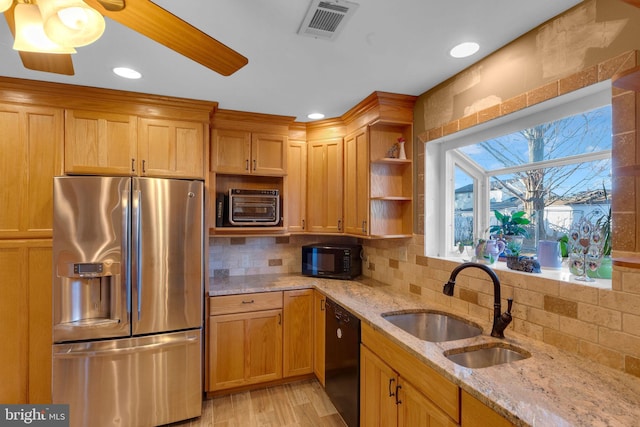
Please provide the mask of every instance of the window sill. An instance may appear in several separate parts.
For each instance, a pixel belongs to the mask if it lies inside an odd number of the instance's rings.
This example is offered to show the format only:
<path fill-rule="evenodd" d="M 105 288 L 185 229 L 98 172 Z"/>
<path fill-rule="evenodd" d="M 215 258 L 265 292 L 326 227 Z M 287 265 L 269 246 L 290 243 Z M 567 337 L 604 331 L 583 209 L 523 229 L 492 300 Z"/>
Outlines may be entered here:
<path fill-rule="evenodd" d="M 531 273 L 514 270 L 508 268 L 505 261 L 498 261 L 495 265 L 489 266 L 496 271 L 504 271 L 511 274 L 533 276 L 550 280 L 601 289 L 612 289 L 612 283 L 611 279 L 595 279 L 591 282 L 581 281 L 576 280 L 576 276 L 571 274 L 565 260 L 562 267 L 558 269 L 541 268 L 541 273 Z M 450 257 L 430 257 L 436 259 L 450 261 L 458 263 L 468 262 L 469 258 L 452 256 Z"/>

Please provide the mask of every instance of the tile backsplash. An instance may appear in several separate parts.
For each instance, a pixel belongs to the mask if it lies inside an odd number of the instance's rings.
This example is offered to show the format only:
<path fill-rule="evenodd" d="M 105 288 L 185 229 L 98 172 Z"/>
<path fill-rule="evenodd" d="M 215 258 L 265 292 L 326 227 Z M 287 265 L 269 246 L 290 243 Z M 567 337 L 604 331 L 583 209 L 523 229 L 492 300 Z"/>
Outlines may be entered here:
<path fill-rule="evenodd" d="M 209 242 L 209 258 L 208 271 L 210 277 L 235 276 L 265 274 L 301 273 L 301 246 L 318 242 L 355 243 L 355 238 L 340 236 L 315 236 L 293 235 L 282 237 L 210 237 Z"/>
<path fill-rule="evenodd" d="M 565 282 L 543 278 L 539 275 L 501 270 L 497 272 L 502 284 L 503 298 L 514 297 L 513 323 L 509 328 L 522 334 L 584 357 L 593 361 L 640 377 L 640 278 L 637 270 L 620 268 L 614 271 L 613 289 L 600 289 L 573 282 Z M 411 239 L 358 240 L 350 237 L 293 235 L 289 237 L 210 238 L 209 276 L 301 273 L 301 246 L 315 242 L 362 243 L 364 251 L 363 275 L 416 295 L 425 300 L 441 304 L 462 315 L 490 321 L 492 316 L 493 296 L 491 282 L 483 272 L 467 270 L 459 276 L 454 297 L 443 296 L 442 286 L 457 263 L 424 256 L 424 236 L 416 235 Z"/>

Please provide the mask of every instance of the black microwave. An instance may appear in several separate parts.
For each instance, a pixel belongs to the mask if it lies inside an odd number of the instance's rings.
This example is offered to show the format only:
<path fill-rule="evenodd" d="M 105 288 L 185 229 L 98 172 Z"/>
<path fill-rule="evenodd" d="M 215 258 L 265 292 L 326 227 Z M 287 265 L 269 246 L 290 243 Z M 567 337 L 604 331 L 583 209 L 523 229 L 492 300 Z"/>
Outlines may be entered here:
<path fill-rule="evenodd" d="M 362 274 L 362 245 L 328 244 L 312 244 L 302 246 L 302 274 L 309 276 L 339 279 L 352 279 Z"/>

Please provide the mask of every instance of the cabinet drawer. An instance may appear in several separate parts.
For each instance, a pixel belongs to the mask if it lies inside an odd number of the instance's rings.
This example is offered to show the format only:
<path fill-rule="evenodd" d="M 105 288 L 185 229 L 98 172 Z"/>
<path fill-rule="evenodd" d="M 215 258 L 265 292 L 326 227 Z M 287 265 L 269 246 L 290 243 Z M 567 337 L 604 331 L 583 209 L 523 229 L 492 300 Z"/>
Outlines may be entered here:
<path fill-rule="evenodd" d="M 282 292 L 265 292 L 263 293 L 255 293 L 210 297 L 209 312 L 211 316 L 215 315 L 237 313 L 265 310 L 282 308 L 283 305 Z"/>

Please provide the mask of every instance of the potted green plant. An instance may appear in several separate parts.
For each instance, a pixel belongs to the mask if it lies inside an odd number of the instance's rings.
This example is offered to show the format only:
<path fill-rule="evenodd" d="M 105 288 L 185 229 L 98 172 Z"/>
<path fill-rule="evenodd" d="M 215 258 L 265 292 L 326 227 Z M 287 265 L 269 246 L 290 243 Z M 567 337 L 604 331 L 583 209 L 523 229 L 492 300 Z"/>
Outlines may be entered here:
<path fill-rule="evenodd" d="M 517 211 L 510 214 L 503 214 L 497 210 L 494 210 L 494 214 L 499 224 L 489 226 L 489 230 L 490 234 L 494 235 L 496 239 L 500 239 L 505 241 L 506 246 L 511 248 L 508 250 L 519 253 L 523 243 L 524 238 L 528 236 L 528 231 L 522 226 L 530 224 L 530 220 L 525 217 L 526 212 L 522 211 Z M 506 251 L 504 255 L 510 255 Z"/>
<path fill-rule="evenodd" d="M 508 236 L 519 236 L 528 237 L 528 231 L 522 226 L 530 224 L 530 219 L 525 218 L 526 212 L 524 211 L 517 211 L 512 213 L 511 215 L 503 214 L 497 210 L 494 210 L 494 214 L 499 224 L 490 226 L 488 231 L 493 234 L 496 234 L 501 237 Z"/>

